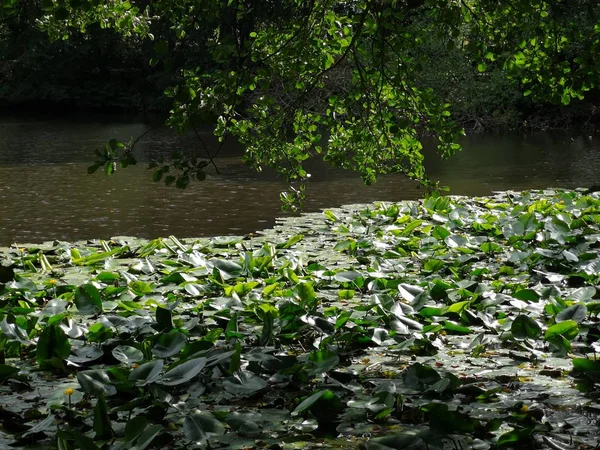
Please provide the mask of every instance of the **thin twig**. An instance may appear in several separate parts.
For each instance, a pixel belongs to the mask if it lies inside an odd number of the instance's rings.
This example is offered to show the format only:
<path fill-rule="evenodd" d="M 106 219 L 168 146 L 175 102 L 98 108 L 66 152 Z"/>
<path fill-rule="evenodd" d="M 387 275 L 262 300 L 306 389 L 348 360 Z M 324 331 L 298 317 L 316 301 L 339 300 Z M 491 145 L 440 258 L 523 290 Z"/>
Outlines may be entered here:
<path fill-rule="evenodd" d="M 210 163 L 214 168 L 217 174 L 221 174 L 213 159 L 214 158 L 211 154 L 204 140 L 193 123 L 192 124 L 190 120 L 190 124 L 197 137 L 201 144 L 207 156 Z M 220 149 L 221 145 L 219 148 Z"/>

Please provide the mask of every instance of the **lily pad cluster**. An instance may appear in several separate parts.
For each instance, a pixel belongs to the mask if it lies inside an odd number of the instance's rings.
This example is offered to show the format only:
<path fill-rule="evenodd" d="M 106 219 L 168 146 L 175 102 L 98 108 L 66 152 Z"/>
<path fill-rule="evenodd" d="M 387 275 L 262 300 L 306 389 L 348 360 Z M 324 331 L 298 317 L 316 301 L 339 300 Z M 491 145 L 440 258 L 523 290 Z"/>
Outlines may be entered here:
<path fill-rule="evenodd" d="M 598 447 L 599 380 L 600 292 L 600 198 L 577 191 L 548 190 L 533 192 L 505 192 L 489 197 L 430 197 L 422 201 L 350 206 L 282 220 L 279 225 L 256 236 L 179 240 L 174 237 L 145 241 L 127 237 L 77 243 L 55 242 L 0 250 L 0 445 L 15 448 L 104 449 L 262 448 L 469 449 L 523 448 L 590 449 Z"/>

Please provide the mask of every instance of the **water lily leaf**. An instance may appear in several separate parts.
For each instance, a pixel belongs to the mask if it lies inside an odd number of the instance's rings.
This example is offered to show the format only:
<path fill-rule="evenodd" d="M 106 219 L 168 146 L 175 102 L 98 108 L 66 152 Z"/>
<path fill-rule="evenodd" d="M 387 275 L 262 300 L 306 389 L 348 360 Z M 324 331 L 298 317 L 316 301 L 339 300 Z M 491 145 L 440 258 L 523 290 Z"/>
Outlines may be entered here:
<path fill-rule="evenodd" d="M 186 283 L 184 286 L 184 290 L 189 294 L 192 296 L 196 297 L 205 295 L 209 290 L 206 286 L 201 284 L 195 283 Z"/>
<path fill-rule="evenodd" d="M 468 334 L 472 333 L 472 330 L 468 327 L 463 326 L 451 321 L 444 321 L 444 329 L 452 333 L 463 334 Z"/>
<path fill-rule="evenodd" d="M 423 268 L 425 271 L 430 272 L 436 272 L 440 270 L 445 267 L 445 262 L 441 260 L 435 259 L 429 259 L 424 263 Z"/>
<path fill-rule="evenodd" d="M 29 340 L 25 331 L 15 323 L 8 323 L 6 319 L 5 319 L 0 322 L 0 329 L 5 337 L 10 341 L 15 341 L 20 343 L 24 345 L 30 345 L 33 343 Z"/>
<path fill-rule="evenodd" d="M 338 355 L 332 351 L 326 350 L 320 350 L 311 353 L 308 358 L 308 361 L 312 364 L 313 368 L 309 371 L 309 375 L 313 376 L 325 373 L 335 368 L 339 365 L 340 360 Z"/>
<path fill-rule="evenodd" d="M 159 337 L 152 349 L 152 353 L 159 358 L 166 358 L 174 355 L 180 352 L 183 347 L 185 346 L 187 338 L 183 333 L 174 330 L 167 333 L 162 333 Z"/>
<path fill-rule="evenodd" d="M 144 431 L 135 442 L 135 450 L 143 450 L 152 444 L 155 439 L 160 433 L 164 431 L 164 427 L 161 425 L 149 425 Z"/>
<path fill-rule="evenodd" d="M 200 373 L 207 363 L 207 358 L 203 357 L 195 358 L 180 364 L 169 370 L 161 377 L 156 382 L 160 384 L 171 386 L 182 384 L 191 380 Z"/>
<path fill-rule="evenodd" d="M 46 418 L 33 426 L 29 430 L 22 435 L 25 437 L 37 433 L 41 433 L 55 429 L 56 425 L 55 424 L 55 419 L 54 414 L 49 414 Z"/>
<path fill-rule="evenodd" d="M 258 432 L 262 429 L 257 418 L 261 414 L 251 413 L 242 413 L 237 411 L 227 415 L 226 422 L 232 429 L 241 434 L 250 434 Z"/>
<path fill-rule="evenodd" d="M 401 234 L 401 235 L 405 237 L 410 235 L 414 230 L 424 223 L 424 221 L 420 219 L 415 219 L 407 224 Z"/>
<path fill-rule="evenodd" d="M 152 285 L 143 281 L 138 280 L 130 283 L 129 282 L 129 287 L 134 294 L 138 296 L 141 296 L 152 293 L 153 291 Z"/>
<path fill-rule="evenodd" d="M 74 430 L 68 431 L 60 430 L 60 428 L 57 432 L 57 436 L 58 440 L 69 441 L 75 441 L 75 448 L 83 450 L 100 450 L 100 448 L 95 444 L 93 439 L 79 432 Z M 57 448 L 61 449 L 60 444 Z"/>
<path fill-rule="evenodd" d="M 233 288 L 233 292 L 237 293 L 238 295 L 243 297 L 244 296 L 251 292 L 254 288 L 260 285 L 261 284 L 257 281 L 252 281 L 248 282 L 245 282 L 236 284 Z"/>
<path fill-rule="evenodd" d="M 600 361 L 592 360 L 585 358 L 575 358 L 572 360 L 573 366 L 574 377 L 575 376 L 580 373 L 596 373 L 600 374 Z"/>
<path fill-rule="evenodd" d="M 285 243 L 276 245 L 278 249 L 279 248 L 287 249 L 291 247 L 304 239 L 304 235 L 300 234 L 296 234 L 298 235 L 291 236 Z"/>
<path fill-rule="evenodd" d="M 431 448 L 422 438 L 415 434 L 409 433 L 403 433 L 394 435 L 375 438 L 371 439 L 366 443 L 365 448 L 367 450 L 430 450 Z"/>
<path fill-rule="evenodd" d="M 534 319 L 529 316 L 525 315 L 518 315 L 515 319 L 511 325 L 511 332 L 513 336 L 517 339 L 527 339 L 525 338 L 537 339 L 541 333 L 541 327 Z"/>
<path fill-rule="evenodd" d="M 555 320 L 558 323 L 570 320 L 579 323 L 586 319 L 587 313 L 587 309 L 585 305 L 581 304 L 575 304 L 563 310 L 556 315 Z"/>
<path fill-rule="evenodd" d="M 435 369 L 420 363 L 414 363 L 403 372 L 402 376 L 403 380 L 407 387 L 416 388 L 427 386 L 437 383 L 442 378 Z"/>
<path fill-rule="evenodd" d="M 464 236 L 456 235 L 450 235 L 445 238 L 444 241 L 448 247 L 453 248 L 461 247 L 465 247 L 468 243 L 468 241 Z"/>
<path fill-rule="evenodd" d="M 50 325 L 45 327 L 40 336 L 37 344 L 36 353 L 36 357 L 38 364 L 42 365 L 54 357 L 64 360 L 67 359 L 70 353 L 71 347 L 69 340 L 62 329 L 56 325 Z"/>
<path fill-rule="evenodd" d="M 415 330 L 423 330 L 423 325 L 417 321 L 411 319 L 405 316 L 399 316 L 401 317 L 397 317 L 397 320 L 401 322 L 411 328 Z"/>
<path fill-rule="evenodd" d="M 401 296 L 407 301 L 411 302 L 415 297 L 423 292 L 423 289 L 418 286 L 411 285 L 403 283 L 397 286 Z"/>
<path fill-rule="evenodd" d="M 125 440 L 130 443 L 140 436 L 148 425 L 148 421 L 146 417 L 142 415 L 138 415 L 127 421 L 125 428 Z"/>
<path fill-rule="evenodd" d="M 116 387 L 112 384 L 106 371 L 102 370 L 87 370 L 85 371 L 81 371 L 77 373 L 77 379 L 81 387 L 84 392 L 98 397 L 103 395 L 110 396 L 115 395 L 117 391 Z"/>
<path fill-rule="evenodd" d="M 267 387 L 268 385 L 266 381 L 250 372 L 244 371 L 238 371 L 231 378 L 227 379 L 223 382 L 223 386 L 228 393 L 240 396 L 250 396 Z"/>
<path fill-rule="evenodd" d="M 305 303 L 309 303 L 313 301 L 316 297 L 316 293 L 314 289 L 313 284 L 309 282 L 303 282 L 296 285 L 294 289 L 304 304 Z"/>
<path fill-rule="evenodd" d="M 4 364 L 0 364 L 0 380 L 4 380 L 12 376 L 13 376 L 19 372 L 18 368 L 13 366 Z"/>
<path fill-rule="evenodd" d="M 348 283 L 352 282 L 358 278 L 363 276 L 358 272 L 354 271 L 343 271 L 335 274 L 334 277 L 335 280 L 342 283 Z"/>
<path fill-rule="evenodd" d="M 216 268 L 220 271 L 223 272 L 230 277 L 239 275 L 243 269 L 240 265 L 232 261 L 213 258 L 210 261 L 213 265 Z"/>
<path fill-rule="evenodd" d="M 449 410 L 448 404 L 442 403 L 430 403 L 421 407 L 421 410 L 427 413 L 429 420 L 429 425 L 432 431 L 446 434 L 463 433 L 472 433 L 479 429 L 484 428 L 479 420 L 472 418 L 468 415 L 458 411 Z"/>
<path fill-rule="evenodd" d="M 529 444 L 531 443 L 533 428 L 529 427 L 530 428 L 516 428 L 508 432 L 501 435 L 498 439 L 496 444 L 498 448 L 510 447 L 514 447 L 516 445 L 525 443 Z"/>
<path fill-rule="evenodd" d="M 113 357 L 126 365 L 130 366 L 134 363 L 139 362 L 143 360 L 143 353 L 135 347 L 125 345 L 121 345 L 114 348 L 112 352 Z"/>
<path fill-rule="evenodd" d="M 532 289 L 521 289 L 513 294 L 512 297 L 513 297 L 520 300 L 537 302 L 539 299 L 539 294 L 535 291 Z"/>
<path fill-rule="evenodd" d="M 579 329 L 576 321 L 570 320 L 566 320 L 549 327 L 546 331 L 544 337 L 546 340 L 551 341 L 561 336 L 568 340 L 573 340 L 579 333 Z"/>
<path fill-rule="evenodd" d="M 576 302 L 586 302 L 592 299 L 596 294 L 596 289 L 591 286 L 587 286 L 575 290 L 571 294 L 567 295 L 566 300 L 572 300 Z"/>
<path fill-rule="evenodd" d="M 446 238 L 452 234 L 445 227 L 438 225 L 433 228 L 431 235 L 438 240 L 442 241 L 446 239 Z"/>
<path fill-rule="evenodd" d="M 330 395 L 334 395 L 332 391 L 326 390 L 321 390 L 314 393 L 303 401 L 292 411 L 291 415 L 296 416 L 308 410 L 320 399 L 324 396 L 329 394 Z"/>
<path fill-rule="evenodd" d="M 94 361 L 102 357 L 104 353 L 102 349 L 96 346 L 92 345 L 88 345 L 83 347 L 73 347 L 71 350 L 71 354 L 68 359 L 68 361 L 78 364 L 83 364 Z"/>
<path fill-rule="evenodd" d="M 410 334 L 410 332 L 408 326 L 404 324 L 401 320 L 397 319 L 391 319 L 390 322 L 390 329 L 397 333 L 397 334 L 406 335 Z"/>
<path fill-rule="evenodd" d="M 142 386 L 149 384 L 157 380 L 159 377 L 164 365 L 164 360 L 159 359 L 141 365 L 133 370 L 129 376 L 129 381 L 133 381 Z"/>
<path fill-rule="evenodd" d="M 343 289 L 338 291 L 338 298 L 342 300 L 349 300 L 353 299 L 355 295 L 355 291 L 350 289 Z"/>
<path fill-rule="evenodd" d="M 213 434 L 221 435 L 225 430 L 225 426 L 210 413 L 198 413 L 186 416 L 183 427 L 184 433 L 186 437 L 189 441 L 197 443 L 200 442 L 205 441 Z"/>
<path fill-rule="evenodd" d="M 74 302 L 79 313 L 85 315 L 94 315 L 102 312 L 102 301 L 98 290 L 93 284 L 85 284 L 78 287 L 75 292 L 74 298 Z"/>
<path fill-rule="evenodd" d="M 371 338 L 373 342 L 377 345 L 384 345 L 384 342 L 388 339 L 389 335 L 388 331 L 382 328 L 376 328 L 373 330 L 373 334 Z M 391 341 L 392 343 L 395 341 Z"/>
<path fill-rule="evenodd" d="M 111 421 L 108 415 L 108 410 L 105 399 L 104 395 L 100 395 L 94 408 L 93 428 L 95 432 L 95 439 L 99 440 L 103 440 L 111 438 L 112 433 L 112 428 Z"/>
<path fill-rule="evenodd" d="M 48 316 L 52 317 L 65 312 L 68 304 L 66 300 L 60 299 L 53 299 L 48 302 L 45 306 L 43 310 L 44 316 Z"/>
<path fill-rule="evenodd" d="M 96 275 L 96 279 L 104 283 L 114 283 L 114 282 L 119 280 L 120 279 L 120 275 L 118 273 L 106 271 L 102 271 Z"/>
<path fill-rule="evenodd" d="M 28 291 L 34 293 L 38 291 L 38 288 L 35 282 L 28 278 L 24 277 L 20 275 L 15 275 L 14 280 L 9 284 L 9 288 L 22 291 Z"/>

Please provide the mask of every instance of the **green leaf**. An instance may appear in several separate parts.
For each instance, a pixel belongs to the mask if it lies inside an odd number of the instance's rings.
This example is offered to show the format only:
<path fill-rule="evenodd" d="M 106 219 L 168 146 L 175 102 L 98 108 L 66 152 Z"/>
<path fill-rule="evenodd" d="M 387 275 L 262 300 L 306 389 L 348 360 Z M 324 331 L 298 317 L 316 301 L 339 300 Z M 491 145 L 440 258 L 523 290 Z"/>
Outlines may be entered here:
<path fill-rule="evenodd" d="M 0 364 L 0 380 L 4 380 L 11 377 L 15 375 L 19 372 L 18 368 L 13 366 L 4 364 Z"/>
<path fill-rule="evenodd" d="M 524 428 L 516 429 L 516 428 L 509 432 L 502 434 L 498 439 L 496 444 L 498 448 L 510 447 L 514 447 L 517 445 L 532 445 L 532 439 L 533 427 L 529 428 Z"/>
<path fill-rule="evenodd" d="M 116 394 L 117 390 L 111 381 L 106 371 L 98 369 L 99 370 L 93 370 L 81 371 L 77 373 L 77 379 L 82 389 L 85 393 L 99 397 L 102 396 L 111 396 Z"/>
<path fill-rule="evenodd" d="M 126 365 L 130 366 L 134 363 L 137 363 L 143 360 L 143 353 L 135 347 L 124 345 L 119 345 L 112 350 L 113 357 Z"/>
<path fill-rule="evenodd" d="M 358 278 L 362 276 L 361 274 L 355 271 L 343 271 L 335 274 L 334 277 L 335 280 L 342 283 L 350 283 L 354 281 Z"/>
<path fill-rule="evenodd" d="M 159 359 L 141 365 L 132 371 L 129 376 L 129 380 L 135 382 L 139 385 L 142 386 L 155 382 L 159 377 L 164 365 L 164 360 Z"/>
<path fill-rule="evenodd" d="M 302 301 L 303 303 L 307 304 L 312 302 L 316 297 L 316 293 L 311 282 L 302 282 L 297 285 L 294 289 Z"/>
<path fill-rule="evenodd" d="M 108 410 L 105 399 L 104 395 L 100 395 L 95 406 L 94 411 L 93 427 L 95 432 L 95 439 L 100 440 L 104 440 L 109 439 L 112 435 L 112 430 L 111 421 L 108 415 Z"/>
<path fill-rule="evenodd" d="M 291 247 L 304 239 L 304 235 L 300 234 L 299 234 L 292 236 L 284 243 L 277 246 L 279 248 L 287 249 Z"/>
<path fill-rule="evenodd" d="M 567 320 L 556 324 L 548 328 L 545 333 L 544 338 L 549 341 L 553 341 L 561 336 L 568 340 L 573 340 L 579 333 L 579 329 L 576 321 L 571 320 Z"/>
<path fill-rule="evenodd" d="M 409 387 L 414 388 L 422 388 L 436 383 L 442 378 L 435 369 L 420 363 L 415 363 L 405 370 L 402 375 L 404 383 Z"/>
<path fill-rule="evenodd" d="M 59 436 L 66 438 L 69 440 L 74 440 L 77 448 L 81 450 L 101 450 L 94 442 L 94 440 L 83 434 L 77 431 L 65 431 L 59 430 L 58 432 Z"/>
<path fill-rule="evenodd" d="M 125 440 L 128 442 L 132 442 L 140 436 L 148 425 L 148 421 L 146 417 L 142 415 L 138 415 L 127 421 L 125 428 Z"/>
<path fill-rule="evenodd" d="M 143 450 L 152 444 L 155 439 L 160 433 L 164 431 L 164 427 L 161 425 L 149 425 L 139 437 L 136 442 L 135 449 L 138 450 Z"/>
<path fill-rule="evenodd" d="M 93 284 L 85 284 L 78 287 L 75 292 L 74 298 L 74 302 L 79 313 L 83 315 L 95 315 L 103 311 L 102 301 L 98 290 Z"/>
<path fill-rule="evenodd" d="M 575 358 L 572 360 L 573 366 L 573 375 L 575 376 L 581 373 L 589 373 L 600 374 L 600 361 L 587 359 L 588 358 Z"/>
<path fill-rule="evenodd" d="M 231 378 L 227 379 L 223 382 L 223 386 L 227 392 L 239 396 L 251 396 L 264 389 L 268 386 L 266 381 L 250 372 L 242 371 L 238 371 Z"/>
<path fill-rule="evenodd" d="M 425 263 L 423 267 L 425 271 L 430 272 L 436 272 L 442 269 L 445 265 L 444 261 L 435 259 L 430 259 L 425 262 Z"/>
<path fill-rule="evenodd" d="M 45 327 L 41 333 L 37 344 L 36 353 L 36 361 L 42 366 L 53 358 L 55 357 L 61 360 L 66 360 L 69 356 L 71 348 L 69 340 L 63 330 L 58 325 L 50 325 Z"/>
<path fill-rule="evenodd" d="M 298 415 L 308 410 L 322 397 L 328 393 L 333 394 L 330 390 L 321 390 L 314 393 L 303 401 L 292 411 L 291 415 L 294 416 Z"/>
<path fill-rule="evenodd" d="M 532 339 L 536 339 L 540 336 L 541 332 L 541 327 L 534 319 L 529 316 L 525 315 L 519 315 L 514 320 L 511 325 L 511 332 L 513 336 L 517 339 L 524 339 L 528 338 Z"/>
<path fill-rule="evenodd" d="M 153 292 L 152 286 L 144 281 L 141 281 L 137 280 L 139 281 L 134 281 L 129 284 L 130 289 L 134 292 L 134 294 L 138 296 L 142 296 L 146 294 L 149 294 Z"/>
<path fill-rule="evenodd" d="M 152 353 L 159 358 L 166 358 L 174 355 L 180 352 L 186 344 L 187 339 L 184 333 L 174 330 L 167 333 L 161 333 L 152 349 Z"/>
<path fill-rule="evenodd" d="M 410 432 L 381 437 L 373 438 L 366 442 L 365 447 L 366 450 L 402 450 L 406 449 L 415 450 L 428 450 L 430 448 L 424 440 L 420 436 Z"/>
<path fill-rule="evenodd" d="M 555 320 L 558 323 L 568 321 L 570 320 L 579 323 L 586 319 L 587 313 L 587 309 L 585 305 L 581 304 L 575 304 L 563 310 L 556 315 Z"/>
<path fill-rule="evenodd" d="M 172 369 L 168 370 L 163 376 L 156 380 L 156 383 L 169 386 L 173 386 L 185 383 L 189 381 L 199 374 L 205 366 L 207 362 L 207 358 L 203 357 L 195 358 L 177 365 Z"/>
<path fill-rule="evenodd" d="M 222 435 L 225 430 L 225 426 L 210 413 L 197 413 L 186 416 L 183 426 L 184 433 L 187 440 L 193 442 L 200 442 L 205 441 L 212 435 Z"/>
<path fill-rule="evenodd" d="M 539 299 L 539 295 L 534 290 L 530 289 L 521 289 L 513 294 L 512 297 L 513 297 L 520 300 L 537 302 Z"/>
<path fill-rule="evenodd" d="M 309 371 L 309 375 L 312 376 L 319 375 L 327 372 L 335 368 L 339 365 L 340 360 L 337 354 L 331 351 L 327 350 L 321 350 L 310 353 L 308 360 L 311 363 L 312 367 Z"/>

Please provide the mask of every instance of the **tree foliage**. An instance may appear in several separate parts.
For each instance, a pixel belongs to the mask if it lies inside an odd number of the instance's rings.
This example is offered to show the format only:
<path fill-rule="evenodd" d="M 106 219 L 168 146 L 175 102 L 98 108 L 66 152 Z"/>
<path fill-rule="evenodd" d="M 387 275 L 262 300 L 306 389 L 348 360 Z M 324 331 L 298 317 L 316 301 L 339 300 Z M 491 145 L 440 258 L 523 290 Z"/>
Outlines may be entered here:
<path fill-rule="evenodd" d="M 424 74 L 436 69 L 435 62 L 421 51 L 424 42 L 438 42 L 442 52 L 459 48 L 468 55 L 474 72 L 503 71 L 535 99 L 567 104 L 595 87 L 598 64 L 595 57 L 600 41 L 599 4 L 577 0 L 557 0 L 507 3 L 488 0 L 425 1 L 413 0 L 205 0 L 149 1 L 48 0 L 37 2 L 42 12 L 36 22 L 53 39 L 66 39 L 97 24 L 140 42 L 152 41 L 154 55 L 148 63 L 169 74 L 173 82 L 167 91 L 173 102 L 168 123 L 178 131 L 194 130 L 198 124 L 214 119 L 214 133 L 222 140 L 231 135 L 246 146 L 246 161 L 255 168 L 274 167 L 290 182 L 304 182 L 309 176 L 303 163 L 317 154 L 332 165 L 358 171 L 366 183 L 373 183 L 379 174 L 400 172 L 431 187 L 423 167 L 422 136 L 435 136 L 439 152 L 448 156 L 460 148 L 456 141 L 462 133 L 442 92 L 422 84 Z M 184 186 L 193 178 L 203 178 L 204 161 L 191 162 L 184 158 L 169 165 L 157 167 L 161 174 L 171 171 L 164 181 Z M 106 166 L 109 173 L 120 158 L 131 164 L 131 146 L 125 145 L 102 154 L 95 167 Z M 27 0 L 3 2 L 5 16 L 18 13 Z M 206 149 L 209 161 L 215 150 Z M 302 189 L 294 193 L 301 198 Z"/>

